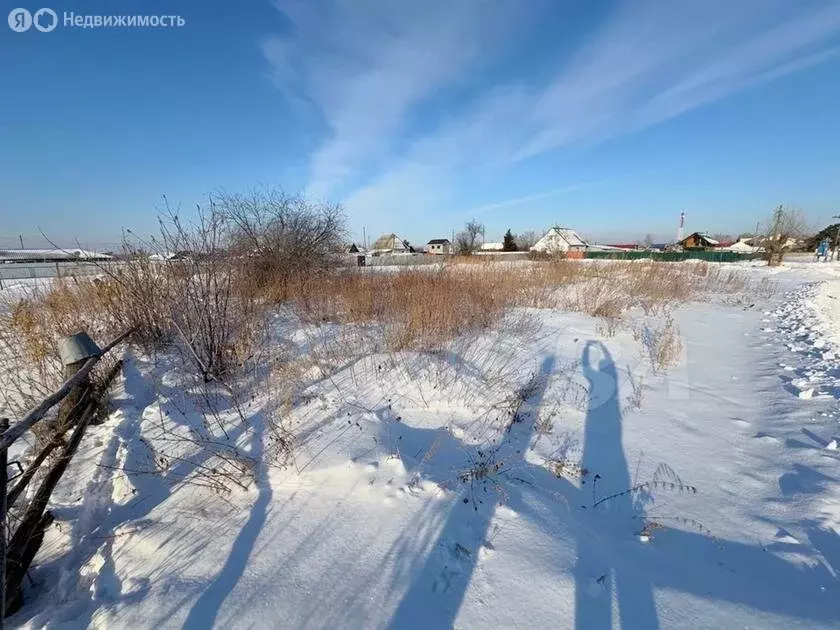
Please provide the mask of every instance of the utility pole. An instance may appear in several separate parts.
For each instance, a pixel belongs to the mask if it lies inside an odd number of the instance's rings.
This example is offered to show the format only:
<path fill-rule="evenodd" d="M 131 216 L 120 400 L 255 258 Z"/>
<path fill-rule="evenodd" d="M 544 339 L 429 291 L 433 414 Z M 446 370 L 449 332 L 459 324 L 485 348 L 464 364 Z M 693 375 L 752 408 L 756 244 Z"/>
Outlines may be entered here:
<path fill-rule="evenodd" d="M 24 248 L 24 244 L 23 240 L 22 235 L 19 235 L 20 245 L 20 249 L 23 250 Z"/>

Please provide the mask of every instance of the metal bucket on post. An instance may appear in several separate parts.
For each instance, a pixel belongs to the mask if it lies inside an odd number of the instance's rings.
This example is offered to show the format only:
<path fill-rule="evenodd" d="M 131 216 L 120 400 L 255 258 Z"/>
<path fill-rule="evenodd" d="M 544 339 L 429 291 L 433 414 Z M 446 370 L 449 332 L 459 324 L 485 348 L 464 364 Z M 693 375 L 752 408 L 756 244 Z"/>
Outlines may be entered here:
<path fill-rule="evenodd" d="M 69 379 L 78 372 L 87 360 L 100 354 L 101 350 L 92 338 L 85 332 L 79 332 L 60 339 L 58 343 L 59 356 L 64 368 L 64 379 Z M 64 424 L 70 411 L 76 406 L 90 386 L 90 379 L 87 375 L 67 396 L 62 402 L 58 411 L 58 425 Z"/>

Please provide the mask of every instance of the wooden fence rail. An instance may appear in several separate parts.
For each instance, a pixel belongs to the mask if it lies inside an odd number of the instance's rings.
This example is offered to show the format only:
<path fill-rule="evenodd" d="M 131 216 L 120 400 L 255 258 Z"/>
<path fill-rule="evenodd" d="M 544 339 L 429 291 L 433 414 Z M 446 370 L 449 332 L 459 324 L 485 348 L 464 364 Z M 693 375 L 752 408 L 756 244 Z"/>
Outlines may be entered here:
<path fill-rule="evenodd" d="M 67 426 L 46 445 L 20 477 L 16 485 L 8 492 L 8 448 L 30 429 L 43 419 L 48 411 L 63 400 L 81 384 L 102 357 L 131 334 L 129 329 L 84 362 L 79 370 L 55 391 L 34 407 L 19 421 L 10 427 L 7 419 L 0 420 L 0 630 L 3 630 L 5 616 L 20 604 L 19 597 L 20 584 L 42 541 L 45 530 L 53 520 L 51 514 L 45 511 L 51 494 L 70 462 L 96 409 L 97 396 L 86 394 L 70 412 Z M 48 472 L 29 505 L 21 510 L 22 519 L 13 533 L 8 526 L 7 511 L 13 506 L 48 455 L 59 446 L 63 446 L 60 456 Z M 75 428 L 69 441 L 65 443 L 62 435 L 74 423 Z M 106 376 L 106 387 L 116 374 L 120 363 Z"/>

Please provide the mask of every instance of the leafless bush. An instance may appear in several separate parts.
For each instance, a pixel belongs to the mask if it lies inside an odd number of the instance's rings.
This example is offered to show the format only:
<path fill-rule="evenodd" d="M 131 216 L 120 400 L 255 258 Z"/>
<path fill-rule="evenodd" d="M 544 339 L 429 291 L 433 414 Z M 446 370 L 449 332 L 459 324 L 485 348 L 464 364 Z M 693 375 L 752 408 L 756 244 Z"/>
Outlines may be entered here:
<path fill-rule="evenodd" d="M 149 350 L 168 342 L 173 338 L 173 331 L 170 321 L 171 313 L 169 307 L 173 298 L 174 286 L 171 267 L 152 260 L 147 253 L 137 248 L 126 240 L 123 244 L 123 261 L 118 264 L 102 264 L 102 276 L 95 280 L 96 290 L 94 301 L 100 313 L 107 314 L 112 328 L 122 330 L 133 330 L 132 341 Z"/>
<path fill-rule="evenodd" d="M 764 251 L 769 266 L 778 266 L 783 262 L 784 254 L 794 246 L 796 240 L 804 237 L 808 232 L 808 225 L 800 210 L 781 205 L 774 209 L 761 231 L 760 244 Z"/>
<path fill-rule="evenodd" d="M 537 243 L 541 236 L 540 234 L 532 230 L 519 233 L 513 236 L 519 251 L 529 251 L 531 247 Z"/>
<path fill-rule="evenodd" d="M 628 381 L 632 392 L 625 398 L 625 406 L 622 412 L 639 410 L 642 406 L 644 398 L 644 380 L 641 374 L 634 376 L 628 365 L 627 371 L 628 375 Z"/>
<path fill-rule="evenodd" d="M 682 494 L 697 494 L 696 486 L 684 483 L 672 468 L 666 464 L 659 464 L 650 480 L 636 484 L 629 488 L 596 498 L 597 492 L 595 481 L 593 479 L 593 502 L 592 507 L 596 508 L 600 505 L 611 502 L 622 497 L 629 496 L 642 495 L 642 504 L 650 499 L 649 495 L 652 491 L 659 490 L 670 491 Z"/>
<path fill-rule="evenodd" d="M 210 200 L 213 208 L 223 222 L 232 253 L 242 262 L 241 271 L 249 280 L 253 288 L 279 301 L 287 298 L 292 284 L 312 274 L 334 265 L 346 232 L 346 219 L 341 206 L 314 203 L 299 195 L 290 195 L 278 189 L 260 189 L 247 194 L 217 194 Z"/>
<path fill-rule="evenodd" d="M 183 252 L 179 257 L 166 263 L 171 290 L 168 307 L 172 325 L 206 382 L 229 375 L 232 369 L 250 358 L 254 339 L 259 337 L 263 313 L 257 300 L 244 299 L 236 292 L 239 288 L 236 263 L 226 248 L 226 238 L 230 219 L 212 201 L 207 208 L 197 208 L 196 218 L 190 225 L 185 224 L 176 212 L 169 210 L 161 218 L 161 244 L 165 252 Z"/>
<path fill-rule="evenodd" d="M 637 341 L 641 341 L 654 373 L 661 374 L 670 367 L 678 363 L 682 349 L 682 343 L 679 336 L 679 331 L 671 315 L 667 314 L 661 326 L 648 323 L 643 325 L 635 334 Z"/>

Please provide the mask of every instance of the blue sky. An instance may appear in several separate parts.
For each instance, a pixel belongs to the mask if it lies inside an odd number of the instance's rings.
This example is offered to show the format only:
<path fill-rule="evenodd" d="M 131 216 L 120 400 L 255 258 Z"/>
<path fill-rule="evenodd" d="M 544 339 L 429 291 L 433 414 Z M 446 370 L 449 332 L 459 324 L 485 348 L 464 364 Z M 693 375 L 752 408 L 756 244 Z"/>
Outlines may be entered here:
<path fill-rule="evenodd" d="M 97 244 L 117 241 L 123 226 L 139 233 L 152 232 L 161 195 L 189 210 L 217 189 L 242 190 L 257 185 L 275 185 L 346 205 L 354 238 L 392 230 L 415 242 L 448 235 L 473 216 L 486 223 L 489 238 L 499 238 L 505 229 L 538 231 L 558 222 L 597 240 L 630 240 L 651 232 L 658 240 L 674 235 L 681 208 L 687 212 L 687 229 L 734 233 L 751 229 L 776 203 L 798 204 L 816 227 L 840 210 L 840 2 L 797 0 L 572 1 L 528 0 L 265 2 L 87 0 L 83 3 L 50 3 L 59 14 L 179 14 L 187 20 L 183 28 L 86 29 L 59 27 L 52 33 L 0 31 L 0 55 L 4 77 L 0 105 L 0 246 L 12 244 L 20 232 L 31 242 L 39 227 L 57 240 Z M 6 7 L 40 8 L 17 0 Z"/>

